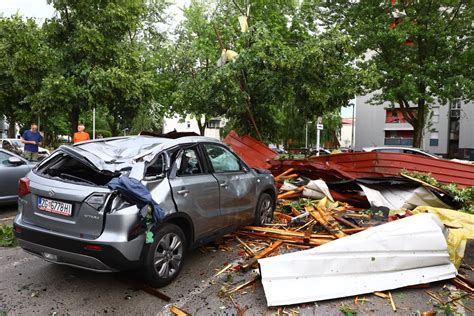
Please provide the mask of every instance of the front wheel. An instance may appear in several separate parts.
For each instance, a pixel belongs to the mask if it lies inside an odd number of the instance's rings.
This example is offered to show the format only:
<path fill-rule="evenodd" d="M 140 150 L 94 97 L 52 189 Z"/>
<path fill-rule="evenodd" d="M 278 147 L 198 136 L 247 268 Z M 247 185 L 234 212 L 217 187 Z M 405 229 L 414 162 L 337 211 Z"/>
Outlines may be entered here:
<path fill-rule="evenodd" d="M 257 204 L 256 214 L 254 224 L 257 225 L 262 226 L 265 224 L 271 223 L 273 218 L 273 214 L 275 206 L 275 202 L 274 199 L 272 199 L 271 195 L 267 193 L 263 193 L 260 197 Z"/>
<path fill-rule="evenodd" d="M 183 232 L 177 225 L 166 223 L 161 226 L 154 235 L 154 242 L 149 248 L 145 263 L 147 274 L 147 280 L 150 285 L 156 287 L 162 287 L 172 282 L 178 275 L 182 267 L 185 255 L 186 247 L 186 240 Z"/>

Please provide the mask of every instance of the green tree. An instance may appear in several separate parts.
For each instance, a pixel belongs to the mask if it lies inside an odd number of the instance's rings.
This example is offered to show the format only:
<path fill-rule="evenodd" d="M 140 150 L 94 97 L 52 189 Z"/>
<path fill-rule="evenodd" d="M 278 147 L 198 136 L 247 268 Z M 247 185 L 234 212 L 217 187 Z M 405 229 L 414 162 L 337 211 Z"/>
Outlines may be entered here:
<path fill-rule="evenodd" d="M 185 13 L 186 18 L 178 32 L 178 40 L 170 46 L 167 53 L 160 55 L 171 61 L 162 72 L 164 77 L 172 78 L 169 86 L 173 92 L 161 94 L 168 100 L 174 110 L 200 116 L 224 116 L 231 120 L 229 124 L 240 132 L 252 134 L 265 141 L 275 141 L 292 138 L 304 139 L 304 128 L 305 122 L 347 104 L 355 93 L 354 68 L 350 65 L 351 51 L 347 37 L 332 30 L 321 34 L 304 6 L 299 6 L 297 2 L 239 1 L 223 0 L 216 3 L 193 1 Z M 239 55 L 226 65 L 216 66 L 223 50 L 233 50 Z M 245 16 L 249 26 L 248 32 L 241 32 L 238 18 Z"/>
<path fill-rule="evenodd" d="M 154 13 L 158 13 L 162 8 L 159 2 L 140 0 L 121 1 L 117 0 L 104 1 L 70 0 L 47 0 L 53 5 L 57 12 L 55 17 L 44 22 L 43 27 L 48 45 L 53 51 L 51 69 L 42 84 L 41 90 L 31 98 L 35 109 L 51 116 L 66 113 L 71 124 L 69 132 L 75 132 L 81 113 L 96 107 L 106 106 L 110 113 L 110 128 L 115 136 L 122 127 L 130 127 L 139 107 L 151 103 L 153 99 L 154 80 L 155 70 L 148 67 L 145 40 L 150 40 L 151 28 L 148 22 Z"/>
<path fill-rule="evenodd" d="M 336 24 L 351 36 L 359 57 L 357 68 L 371 70 L 371 75 L 365 83 L 365 92 L 375 92 L 372 102 L 377 103 L 387 102 L 399 106 L 405 118 L 414 127 L 413 146 L 418 147 L 422 146 L 423 135 L 430 117 L 430 108 L 436 102 L 443 104 L 455 100 L 463 100 L 468 101 L 473 99 L 473 52 L 472 39 L 474 12 L 471 1 L 456 0 L 410 1 L 314 1 L 307 4 L 316 11 L 327 26 Z"/>
<path fill-rule="evenodd" d="M 0 113 L 5 115 L 10 127 L 8 133 L 8 137 L 15 137 L 14 133 L 16 123 L 20 123 L 20 125 L 26 125 L 38 119 L 38 113 L 31 112 L 31 105 L 27 97 L 37 92 L 40 89 L 42 80 L 46 73 L 49 66 L 48 49 L 44 43 L 43 35 L 40 29 L 33 19 L 24 19 L 17 15 L 9 17 L 0 17 Z"/>

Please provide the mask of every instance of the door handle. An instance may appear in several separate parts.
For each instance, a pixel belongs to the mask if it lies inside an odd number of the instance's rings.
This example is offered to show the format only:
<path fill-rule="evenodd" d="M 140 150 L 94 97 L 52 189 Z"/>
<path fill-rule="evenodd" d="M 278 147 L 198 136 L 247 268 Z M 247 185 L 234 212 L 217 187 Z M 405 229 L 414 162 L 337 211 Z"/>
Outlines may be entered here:
<path fill-rule="evenodd" d="M 220 187 L 227 188 L 228 186 L 227 182 L 225 181 L 221 183 L 220 182 Z"/>
<path fill-rule="evenodd" d="M 184 195 L 188 194 L 189 192 L 190 191 L 185 189 L 183 190 L 179 190 L 178 189 L 177 194 Z"/>

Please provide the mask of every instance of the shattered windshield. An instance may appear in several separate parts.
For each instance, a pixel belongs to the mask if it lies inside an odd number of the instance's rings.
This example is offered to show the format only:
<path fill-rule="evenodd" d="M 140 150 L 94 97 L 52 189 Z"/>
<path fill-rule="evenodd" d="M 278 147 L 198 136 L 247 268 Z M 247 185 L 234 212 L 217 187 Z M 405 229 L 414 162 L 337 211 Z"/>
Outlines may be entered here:
<path fill-rule="evenodd" d="M 154 137 L 134 136 L 136 137 L 129 137 L 103 141 L 83 143 L 75 147 L 93 154 L 108 164 L 120 163 L 126 161 L 135 156 L 146 151 L 147 151 L 164 142 L 166 139 Z"/>

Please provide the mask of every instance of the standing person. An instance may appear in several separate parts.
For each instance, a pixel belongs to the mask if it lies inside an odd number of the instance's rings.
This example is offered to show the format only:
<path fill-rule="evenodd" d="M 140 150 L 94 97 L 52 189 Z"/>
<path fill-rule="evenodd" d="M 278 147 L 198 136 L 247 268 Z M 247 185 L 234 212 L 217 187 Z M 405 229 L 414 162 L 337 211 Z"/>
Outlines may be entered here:
<path fill-rule="evenodd" d="M 83 124 L 79 124 L 78 127 L 78 132 L 74 133 L 73 140 L 73 142 L 74 144 L 80 142 L 90 140 L 90 138 L 89 133 L 88 133 L 84 131 L 85 127 Z"/>
<path fill-rule="evenodd" d="M 24 155 L 26 159 L 31 160 L 38 160 L 38 146 L 42 144 L 43 138 L 39 132 L 38 131 L 38 126 L 35 122 L 31 124 L 31 129 L 24 132 L 21 138 L 21 143 L 25 144 L 24 149 Z"/>

